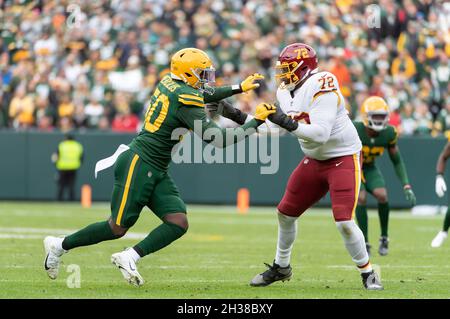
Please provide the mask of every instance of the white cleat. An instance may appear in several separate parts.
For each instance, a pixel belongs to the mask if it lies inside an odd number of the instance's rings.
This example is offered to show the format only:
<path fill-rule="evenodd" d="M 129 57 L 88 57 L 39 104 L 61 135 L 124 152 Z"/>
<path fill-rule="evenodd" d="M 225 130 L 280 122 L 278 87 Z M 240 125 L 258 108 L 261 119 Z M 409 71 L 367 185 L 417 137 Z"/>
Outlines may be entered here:
<path fill-rule="evenodd" d="M 61 256 L 66 252 L 61 248 L 61 244 L 64 238 L 55 237 L 51 236 L 46 236 L 43 242 L 46 255 L 44 262 L 44 267 L 49 277 L 53 280 L 57 278 L 59 270 L 60 260 Z"/>
<path fill-rule="evenodd" d="M 113 254 L 111 257 L 111 262 L 118 267 L 122 274 L 125 279 L 128 283 L 138 287 L 144 285 L 144 280 L 137 270 L 136 264 L 133 258 L 129 254 L 126 249 L 125 251 L 118 253 Z"/>
<path fill-rule="evenodd" d="M 436 248 L 441 246 L 444 242 L 448 236 L 448 233 L 444 231 L 440 231 L 433 240 L 431 244 L 431 247 Z"/>

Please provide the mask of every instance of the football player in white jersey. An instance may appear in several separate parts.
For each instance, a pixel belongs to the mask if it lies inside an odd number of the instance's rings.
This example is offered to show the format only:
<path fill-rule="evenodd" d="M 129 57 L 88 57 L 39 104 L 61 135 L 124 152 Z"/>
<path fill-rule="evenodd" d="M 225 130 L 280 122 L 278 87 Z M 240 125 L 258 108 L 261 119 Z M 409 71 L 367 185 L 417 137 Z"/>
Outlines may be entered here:
<path fill-rule="evenodd" d="M 319 72 L 316 53 L 312 47 L 301 43 L 294 43 L 284 48 L 278 58 L 276 69 L 276 77 L 280 85 L 277 94 L 279 106 L 276 113 L 269 116 L 269 120 L 286 129 L 298 137 L 303 152 L 305 156 L 290 177 L 283 197 L 278 206 L 278 216 L 279 224 L 278 241 L 275 259 L 265 272 L 257 275 L 251 281 L 251 286 L 266 286 L 276 281 L 290 280 L 292 273 L 290 262 L 291 251 L 297 234 L 297 218 L 330 191 L 334 219 L 337 227 L 343 238 L 345 246 L 361 274 L 364 287 L 369 290 L 379 290 L 383 288 L 377 274 L 373 271 L 366 248 L 363 234 L 355 222 L 354 217 L 360 187 L 361 177 L 360 153 L 362 146 L 356 130 L 350 119 L 336 78 L 331 72 Z"/>

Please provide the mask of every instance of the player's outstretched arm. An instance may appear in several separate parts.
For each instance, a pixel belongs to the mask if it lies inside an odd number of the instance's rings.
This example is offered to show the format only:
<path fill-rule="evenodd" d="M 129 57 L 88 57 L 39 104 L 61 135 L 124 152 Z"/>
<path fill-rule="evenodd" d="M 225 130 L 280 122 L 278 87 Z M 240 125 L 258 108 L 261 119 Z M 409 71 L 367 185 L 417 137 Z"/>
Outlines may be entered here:
<path fill-rule="evenodd" d="M 205 105 L 205 111 L 210 115 L 208 116 L 213 117 L 216 115 L 221 115 L 235 122 L 240 125 L 243 125 L 247 121 L 253 118 L 247 114 L 236 108 L 228 101 L 225 99 L 218 102 L 212 102 Z"/>
<path fill-rule="evenodd" d="M 409 180 L 404 162 L 399 150 L 398 146 L 396 144 L 389 146 L 388 151 L 390 159 L 394 165 L 394 169 L 398 178 L 399 178 L 403 186 L 404 191 L 406 199 L 409 201 L 412 206 L 414 206 L 416 202 L 416 198 L 411 186 L 409 183 Z"/>
<path fill-rule="evenodd" d="M 254 118 L 237 128 L 221 128 L 207 117 L 203 109 L 199 107 L 185 106 L 181 107 L 178 111 L 178 118 L 184 123 L 188 129 L 192 130 L 206 142 L 212 144 L 217 147 L 223 148 L 238 142 L 244 139 L 248 136 L 256 132 L 257 127 L 263 123 L 271 113 L 275 113 L 276 109 L 274 105 L 262 103 L 256 107 Z"/>
<path fill-rule="evenodd" d="M 321 144 L 325 143 L 329 139 L 334 122 L 336 118 L 338 98 L 333 92 L 330 93 L 322 94 L 315 100 L 310 113 L 309 116 L 311 124 L 307 124 L 299 123 L 292 119 L 278 108 L 277 109 L 277 113 L 269 116 L 269 120 L 291 132 L 299 138 L 304 140 Z"/>
<path fill-rule="evenodd" d="M 262 74 L 254 73 L 246 78 L 246 79 L 239 84 L 229 86 L 215 87 L 212 94 L 204 92 L 204 99 L 205 103 L 216 102 L 236 94 L 238 94 L 259 88 L 260 84 L 256 82 L 265 78 Z"/>

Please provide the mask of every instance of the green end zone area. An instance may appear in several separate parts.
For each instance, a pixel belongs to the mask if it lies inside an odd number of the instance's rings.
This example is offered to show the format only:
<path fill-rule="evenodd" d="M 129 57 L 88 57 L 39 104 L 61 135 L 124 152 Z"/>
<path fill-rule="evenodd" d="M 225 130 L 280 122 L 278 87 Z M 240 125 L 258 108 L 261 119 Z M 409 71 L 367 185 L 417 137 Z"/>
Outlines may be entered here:
<path fill-rule="evenodd" d="M 291 281 L 262 288 L 252 288 L 248 284 L 252 277 L 265 269 L 264 262 L 271 263 L 275 254 L 277 235 L 277 220 L 274 208 L 252 208 L 246 215 L 238 214 L 234 207 L 188 205 L 190 228 L 186 235 L 165 249 L 144 258 L 138 263 L 139 271 L 146 281 L 142 288 L 131 287 L 125 282 L 120 273 L 110 262 L 111 254 L 134 245 L 160 222 L 149 210 L 144 210 L 138 222 L 124 238 L 74 250 L 64 256 L 58 280 L 53 281 L 48 278 L 43 268 L 44 251 L 42 241 L 46 235 L 60 235 L 67 234 L 91 223 L 107 219 L 109 215 L 109 204 L 94 204 L 92 208 L 84 209 L 77 204 L 44 203 L 34 202 L 1 202 L 0 207 L 0 287 L 0 298 L 256 298 L 450 298 L 450 240 L 439 248 L 430 248 L 430 242 L 442 226 L 443 216 L 416 217 L 405 211 L 391 212 L 390 229 L 390 254 L 384 258 L 377 255 L 379 229 L 378 218 L 375 211 L 369 211 L 369 225 L 373 254 L 371 261 L 380 268 L 385 291 L 364 291 L 359 274 L 346 251 L 329 209 L 311 209 L 300 218 L 298 238 L 294 246 L 292 263 L 294 276 Z M 80 268 L 80 288 L 68 288 L 74 283 L 73 270 Z"/>

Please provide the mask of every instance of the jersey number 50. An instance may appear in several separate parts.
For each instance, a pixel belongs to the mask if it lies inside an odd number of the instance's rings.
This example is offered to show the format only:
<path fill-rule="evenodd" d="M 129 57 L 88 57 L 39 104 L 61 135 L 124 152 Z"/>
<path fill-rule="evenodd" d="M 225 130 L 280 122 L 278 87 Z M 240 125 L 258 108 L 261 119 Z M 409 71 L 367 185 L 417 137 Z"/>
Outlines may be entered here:
<path fill-rule="evenodd" d="M 151 99 L 151 103 L 148 108 L 145 115 L 145 129 L 152 133 L 156 132 L 160 128 L 166 117 L 168 112 L 169 103 L 169 99 L 166 94 L 162 94 L 157 88 Z"/>

